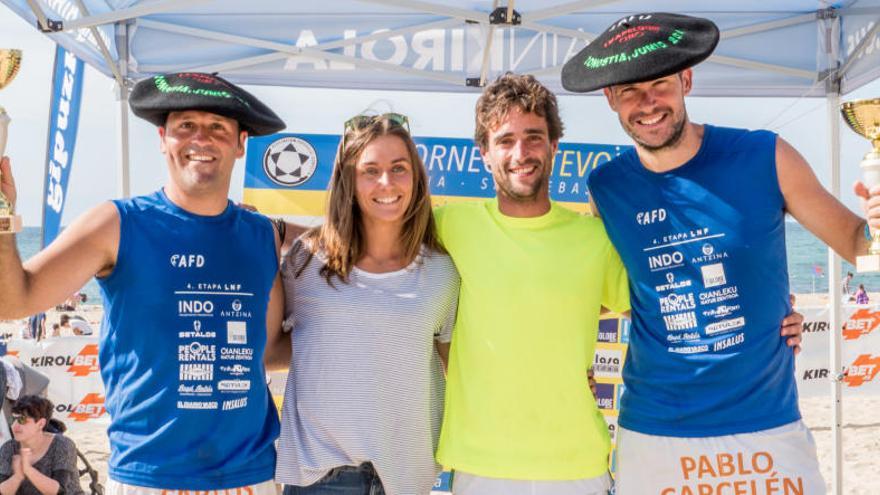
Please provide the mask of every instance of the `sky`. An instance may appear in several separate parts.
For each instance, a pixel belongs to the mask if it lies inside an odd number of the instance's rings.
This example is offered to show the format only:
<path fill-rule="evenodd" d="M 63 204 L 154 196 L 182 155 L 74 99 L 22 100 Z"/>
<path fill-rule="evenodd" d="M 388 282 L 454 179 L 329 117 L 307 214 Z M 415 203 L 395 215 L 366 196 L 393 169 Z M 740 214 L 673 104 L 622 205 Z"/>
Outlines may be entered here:
<path fill-rule="evenodd" d="M 0 4 L 0 48 L 21 48 L 24 52 L 22 67 L 16 79 L 0 93 L 0 106 L 4 106 L 12 119 L 6 153 L 11 157 L 18 190 L 17 210 L 28 226 L 40 225 L 54 42 Z M 339 134 L 344 120 L 371 107 L 403 113 L 409 116 L 413 135 L 444 137 L 472 137 L 474 127 L 473 110 L 477 94 L 454 94 L 407 92 L 367 91 L 258 87 L 246 88 L 272 107 L 288 125 L 287 132 Z M 87 67 L 78 136 L 62 224 L 68 224 L 74 218 L 95 205 L 118 196 L 118 122 L 119 104 L 115 97 L 113 80 Z M 778 133 L 795 147 L 809 161 L 820 180 L 829 187 L 829 168 L 828 109 L 823 99 L 758 98 L 688 98 L 686 106 L 693 122 L 757 129 L 767 128 Z M 558 102 L 566 129 L 564 141 L 594 143 L 631 144 L 602 97 L 561 95 Z M 148 193 L 162 186 L 167 176 L 164 158 L 160 153 L 156 127 L 131 115 L 131 193 L 135 195 Z M 842 148 L 841 197 L 846 205 L 858 212 L 858 203 L 850 187 L 859 175 L 858 163 L 871 146 L 841 123 L 841 142 Z M 235 201 L 242 197 L 244 159 L 237 164 L 230 195 Z M 850 99 L 880 96 L 880 80 L 844 97 Z"/>

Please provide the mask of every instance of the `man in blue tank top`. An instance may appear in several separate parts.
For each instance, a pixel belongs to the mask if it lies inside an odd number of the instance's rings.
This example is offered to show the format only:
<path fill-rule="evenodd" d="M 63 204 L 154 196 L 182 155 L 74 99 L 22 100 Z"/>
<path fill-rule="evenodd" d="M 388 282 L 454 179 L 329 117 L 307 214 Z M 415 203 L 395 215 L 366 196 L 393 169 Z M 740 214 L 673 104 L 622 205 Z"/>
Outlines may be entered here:
<path fill-rule="evenodd" d="M 94 275 L 98 278 L 106 306 L 98 355 L 106 391 L 105 406 L 111 418 L 108 495 L 160 495 L 219 490 L 246 495 L 274 495 L 274 442 L 279 430 L 277 413 L 266 386 L 263 360 L 268 341 L 280 338 L 283 298 L 278 271 L 278 239 L 268 219 L 233 205 L 227 198 L 234 161 L 243 156 L 246 136 L 274 133 L 284 128 L 283 122 L 255 97 L 235 85 L 211 74 L 183 73 L 157 76 L 137 83 L 130 98 L 133 113 L 156 125 L 170 176 L 163 188 L 153 194 L 101 204 L 74 221 L 50 246 L 22 265 L 12 236 L 0 236 L 0 318 L 15 318 L 57 305 Z M 15 195 L 8 158 L 2 158 L 2 191 L 14 201 Z"/>
<path fill-rule="evenodd" d="M 701 493 L 825 493 L 812 438 L 798 411 L 793 353 L 780 336 L 779 323 L 790 311 L 783 217 L 788 213 L 849 261 L 866 249 L 865 223 L 823 189 L 807 163 L 789 144 L 771 132 L 740 130 L 690 123 L 683 98 L 692 89 L 692 67 L 709 56 L 718 42 L 720 32 L 710 20 L 671 14 L 641 14 L 619 20 L 570 61 L 563 71 L 563 85 L 570 90 L 583 92 L 601 89 L 636 147 L 593 171 L 588 181 L 592 199 L 629 273 L 633 331 L 623 374 L 626 388 L 621 403 L 617 494 L 626 495 Z"/>

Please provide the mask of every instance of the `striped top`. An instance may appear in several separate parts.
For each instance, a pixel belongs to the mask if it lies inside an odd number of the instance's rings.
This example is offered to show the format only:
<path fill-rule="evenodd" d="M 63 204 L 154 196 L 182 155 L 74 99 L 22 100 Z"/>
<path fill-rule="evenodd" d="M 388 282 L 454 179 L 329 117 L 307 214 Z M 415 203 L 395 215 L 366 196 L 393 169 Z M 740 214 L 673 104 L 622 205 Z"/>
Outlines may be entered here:
<path fill-rule="evenodd" d="M 334 467 L 372 462 L 388 495 L 429 494 L 440 466 L 433 461 L 443 412 L 444 373 L 433 342 L 449 342 L 456 313 L 459 277 L 449 256 L 425 252 L 406 269 L 377 275 L 354 268 L 347 285 L 334 278 L 332 288 L 320 274 L 322 254 L 316 255 L 296 278 L 296 273 L 308 259 L 307 250 L 295 246 L 284 260 L 282 271 L 286 294 L 286 329 L 292 329 L 293 357 L 284 398 L 276 475 L 276 482 L 306 487 L 320 480 Z"/>

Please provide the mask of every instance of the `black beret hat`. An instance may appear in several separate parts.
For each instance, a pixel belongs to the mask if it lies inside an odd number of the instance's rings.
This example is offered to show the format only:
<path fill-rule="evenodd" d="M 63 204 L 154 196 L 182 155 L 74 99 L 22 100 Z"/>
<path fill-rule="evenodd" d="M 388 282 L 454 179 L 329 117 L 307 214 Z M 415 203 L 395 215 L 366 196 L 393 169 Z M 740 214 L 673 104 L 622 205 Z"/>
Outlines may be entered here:
<path fill-rule="evenodd" d="M 668 13 L 647 13 L 629 16 L 617 21 L 565 64 L 562 71 L 562 84 L 565 89 L 575 92 L 587 92 L 614 85 L 647 81 L 667 76 L 691 67 L 708 58 L 718 44 L 720 34 L 716 25 L 708 19 Z"/>
<path fill-rule="evenodd" d="M 203 73 L 185 72 L 181 73 L 159 75 L 139 81 L 134 87 L 130 96 L 130 106 L 134 114 L 158 126 L 164 126 L 169 113 L 173 111 L 197 110 L 221 115 L 238 121 L 241 128 L 254 137 L 278 132 L 286 127 L 283 121 L 270 109 L 254 96 L 243 89 L 215 75 Z"/>

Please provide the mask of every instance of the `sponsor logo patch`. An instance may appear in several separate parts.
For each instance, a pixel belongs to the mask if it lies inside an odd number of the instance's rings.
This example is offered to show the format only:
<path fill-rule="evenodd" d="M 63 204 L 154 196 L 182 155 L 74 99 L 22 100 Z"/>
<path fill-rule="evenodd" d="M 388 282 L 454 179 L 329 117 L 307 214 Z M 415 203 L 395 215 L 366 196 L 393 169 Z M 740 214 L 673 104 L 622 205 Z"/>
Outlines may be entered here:
<path fill-rule="evenodd" d="M 736 318 L 728 319 L 707 325 L 705 328 L 706 335 L 711 335 L 729 332 L 741 328 L 745 325 L 745 317 L 738 317 Z"/>
<path fill-rule="evenodd" d="M 872 381 L 880 370 L 880 356 L 873 356 L 870 354 L 860 354 L 847 368 L 843 381 L 847 383 L 849 387 L 858 387 L 867 382 Z"/>
<path fill-rule="evenodd" d="M 219 369 L 223 372 L 233 376 L 242 376 L 250 372 L 250 367 L 239 364 L 233 365 L 221 365 Z"/>
<path fill-rule="evenodd" d="M 177 401 L 177 408 L 180 409 L 203 410 L 213 410 L 218 408 L 218 401 Z"/>
<path fill-rule="evenodd" d="M 193 329 L 190 331 L 183 331 L 179 332 L 179 338 L 192 338 L 211 339 L 216 337 L 216 332 L 202 331 L 202 322 L 196 319 L 193 323 Z"/>
<path fill-rule="evenodd" d="M 823 379 L 827 380 L 829 377 L 829 370 L 826 368 L 819 368 L 817 369 L 811 369 L 805 370 L 803 376 L 803 380 L 810 380 Z"/>
<path fill-rule="evenodd" d="M 740 310 L 740 305 L 721 305 L 717 307 L 709 310 L 702 311 L 703 316 L 718 318 L 722 318 L 730 315 L 736 311 Z"/>
<path fill-rule="evenodd" d="M 182 381 L 212 381 L 213 379 L 214 364 L 179 364 L 179 379 Z"/>
<path fill-rule="evenodd" d="M 870 334 L 880 326 L 880 312 L 875 312 L 866 308 L 862 308 L 854 312 L 844 324 L 842 333 L 845 340 L 855 340 L 863 336 Z"/>
<path fill-rule="evenodd" d="M 669 313 L 678 312 L 695 309 L 696 306 L 693 294 L 678 294 L 674 293 L 667 296 L 659 298 L 660 309 L 661 313 Z"/>
<path fill-rule="evenodd" d="M 178 311 L 180 315 L 189 315 L 212 316 L 214 311 L 214 306 L 212 301 L 208 300 L 203 301 L 201 300 L 178 300 Z"/>
<path fill-rule="evenodd" d="M 183 268 L 192 268 L 190 267 L 200 268 L 205 265 L 205 257 L 200 254 L 173 254 L 170 258 L 170 263 L 172 267 Z"/>
<path fill-rule="evenodd" d="M 221 347 L 221 360 L 244 360 L 251 361 L 253 358 L 253 349 L 247 348 L 233 348 Z"/>
<path fill-rule="evenodd" d="M 668 352 L 682 354 L 693 354 L 707 352 L 709 348 L 708 345 L 699 345 L 697 346 L 673 347 L 668 347 Z"/>
<path fill-rule="evenodd" d="M 697 327 L 697 322 L 695 313 L 692 310 L 688 312 L 663 316 L 667 331 L 677 331 L 693 329 Z"/>
<path fill-rule="evenodd" d="M 805 321 L 803 325 L 804 328 L 803 333 L 810 333 L 827 332 L 829 327 L 828 322 L 822 321 Z M 845 330 L 844 335 L 845 337 Z"/>
<path fill-rule="evenodd" d="M 615 343 L 618 341 L 618 332 L 619 320 L 615 318 L 610 318 L 608 319 L 603 319 L 599 321 L 598 336 L 597 340 L 600 342 Z"/>
<path fill-rule="evenodd" d="M 95 344 L 87 344 L 73 359 L 73 363 L 66 371 L 77 377 L 83 377 L 99 371 L 98 354 L 98 346 Z"/>
<path fill-rule="evenodd" d="M 317 165 L 317 154 L 313 146 L 301 138 L 291 136 L 278 139 L 268 146 L 263 157 L 263 168 L 267 177 L 278 185 L 292 187 L 298 186 L 306 182 L 314 175 Z"/>
<path fill-rule="evenodd" d="M 701 305 L 707 305 L 714 304 L 738 298 L 738 286 L 732 286 L 705 292 L 699 294 L 699 300 Z"/>
<path fill-rule="evenodd" d="M 105 399 L 102 395 L 95 393 L 88 393 L 77 405 L 73 407 L 68 416 L 68 418 L 77 422 L 81 422 L 101 417 L 106 411 L 104 405 Z"/>
<path fill-rule="evenodd" d="M 243 408 L 247 406 L 248 400 L 247 396 L 239 399 L 225 400 L 222 405 L 222 410 L 231 410 Z"/>
<path fill-rule="evenodd" d="M 724 285 L 727 283 L 724 269 L 722 262 L 709 265 L 701 266 L 701 269 L 704 287 L 709 288 Z"/>
<path fill-rule="evenodd" d="M 692 285 L 692 281 L 690 279 L 676 280 L 673 273 L 667 273 L 666 276 L 667 283 L 655 286 L 655 290 L 658 292 L 666 292 L 666 291 L 689 287 Z"/>
<path fill-rule="evenodd" d="M 743 333 L 736 334 L 714 343 L 713 346 L 713 352 L 721 351 L 733 346 L 741 344 L 745 339 L 745 334 Z"/>
<path fill-rule="evenodd" d="M 667 334 L 667 342 L 672 343 L 676 343 L 692 341 L 696 341 L 700 339 L 701 335 L 697 332 L 685 332 L 683 333 L 675 333 Z"/>
<path fill-rule="evenodd" d="M 649 256 L 648 259 L 649 267 L 652 272 L 666 270 L 683 266 L 684 262 L 684 257 L 682 253 L 678 251 L 674 251 L 670 253 L 663 253 Z"/>
<path fill-rule="evenodd" d="M 209 395 L 213 393 L 213 388 L 209 385 L 199 384 L 201 385 L 195 385 L 181 384 L 178 388 L 178 393 L 183 396 L 202 396 Z"/>
<path fill-rule="evenodd" d="M 217 386 L 219 391 L 241 392 L 245 392 L 249 390 L 251 384 L 250 380 L 238 380 L 232 379 L 230 380 L 222 380 L 218 382 Z"/>
<path fill-rule="evenodd" d="M 662 208 L 657 208 L 659 209 L 655 209 L 637 213 L 636 220 L 639 225 L 647 225 L 662 222 L 666 220 L 667 216 L 666 210 Z"/>
<path fill-rule="evenodd" d="M 596 378 L 612 378 L 616 377 L 620 374 L 623 360 L 623 356 L 622 351 L 614 349 L 604 349 L 600 348 L 595 351 L 594 359 L 592 367 Z"/>
<path fill-rule="evenodd" d="M 216 361 L 216 345 L 210 345 L 202 344 L 199 342 L 191 342 L 193 343 L 178 346 L 178 355 L 179 361 L 186 362 L 197 362 Z"/>
<path fill-rule="evenodd" d="M 243 321 L 227 321 L 227 342 L 230 344 L 234 344 L 247 345 L 247 324 Z"/>
<path fill-rule="evenodd" d="M 596 402 L 599 409 L 610 410 L 614 409 L 615 388 L 613 384 L 597 383 L 596 386 Z"/>

